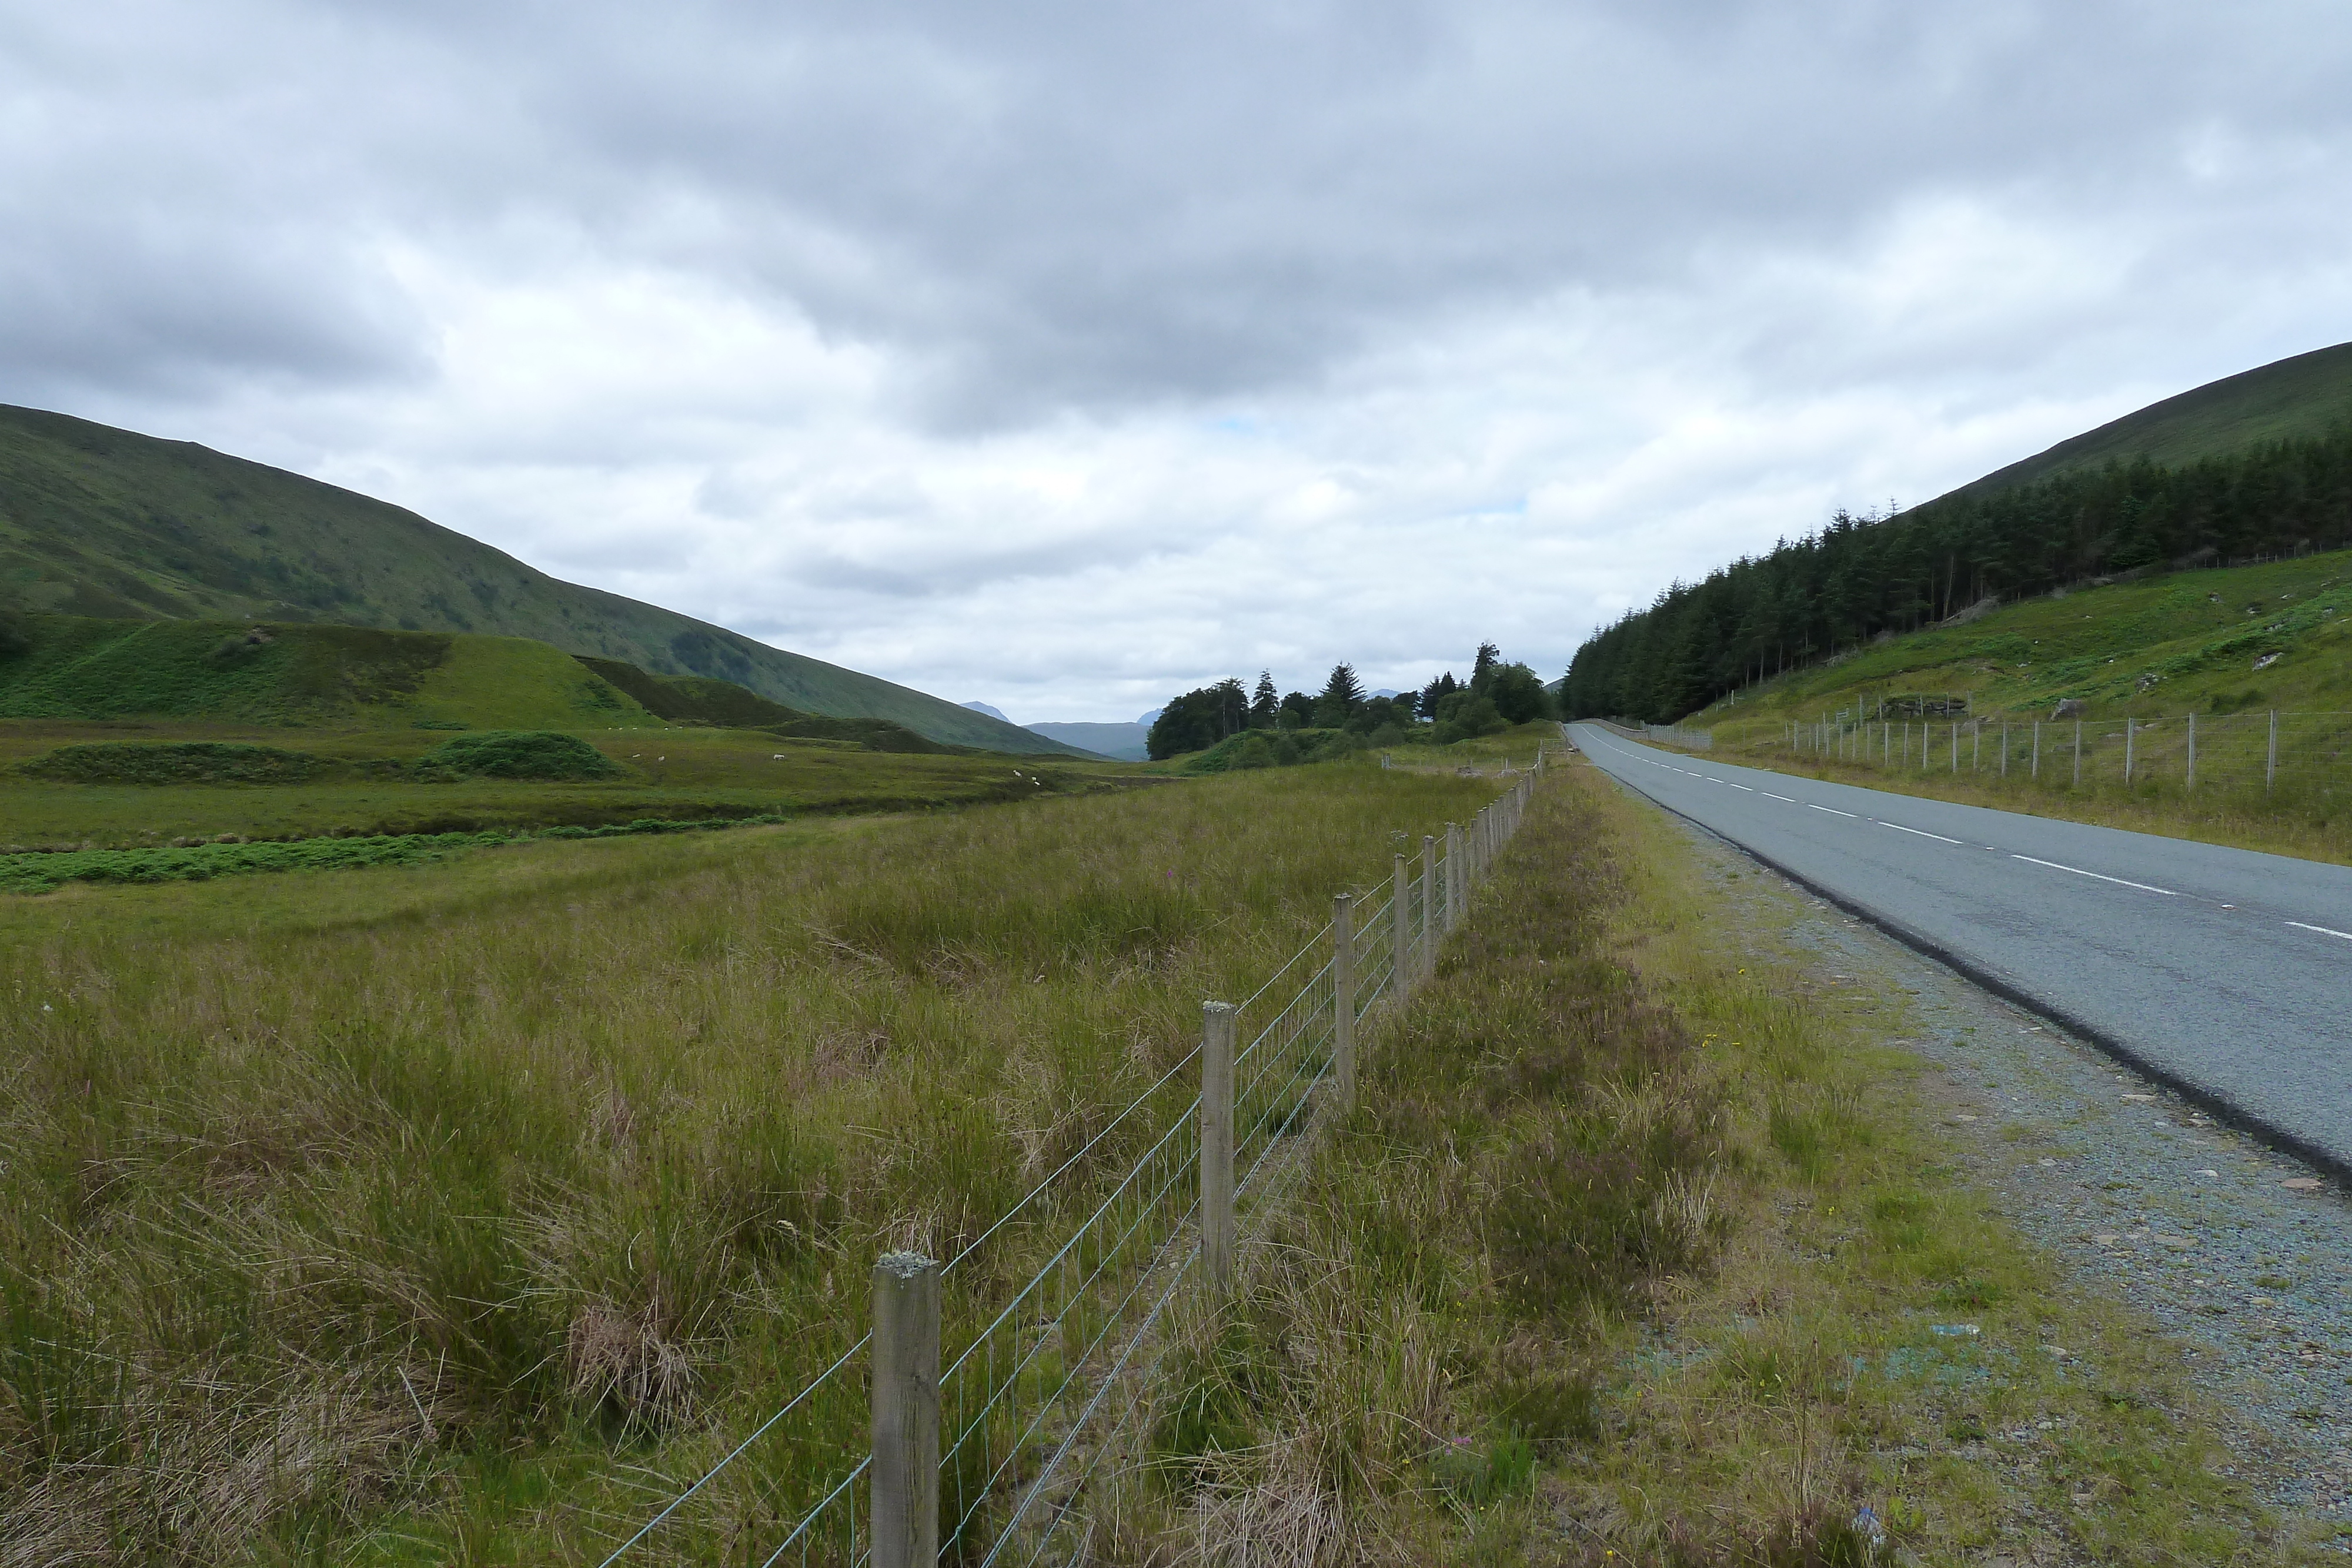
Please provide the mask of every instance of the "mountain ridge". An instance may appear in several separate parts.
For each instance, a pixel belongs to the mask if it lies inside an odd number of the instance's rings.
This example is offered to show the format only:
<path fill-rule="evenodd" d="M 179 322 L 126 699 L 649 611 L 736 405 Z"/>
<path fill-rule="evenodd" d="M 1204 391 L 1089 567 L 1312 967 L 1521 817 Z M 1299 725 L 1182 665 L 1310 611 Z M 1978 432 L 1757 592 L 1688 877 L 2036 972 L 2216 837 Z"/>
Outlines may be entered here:
<path fill-rule="evenodd" d="M 564 582 L 502 551 L 391 503 L 197 444 L 145 435 L 62 413 L 0 404 L 0 607 L 96 619 L 304 621 L 404 631 L 531 637 L 569 653 L 624 661 L 657 674 L 725 679 L 793 708 L 828 717 L 888 719 L 939 742 L 1026 754 L 1076 749 L 910 688 L 766 644 L 720 626 L 593 587 Z"/>

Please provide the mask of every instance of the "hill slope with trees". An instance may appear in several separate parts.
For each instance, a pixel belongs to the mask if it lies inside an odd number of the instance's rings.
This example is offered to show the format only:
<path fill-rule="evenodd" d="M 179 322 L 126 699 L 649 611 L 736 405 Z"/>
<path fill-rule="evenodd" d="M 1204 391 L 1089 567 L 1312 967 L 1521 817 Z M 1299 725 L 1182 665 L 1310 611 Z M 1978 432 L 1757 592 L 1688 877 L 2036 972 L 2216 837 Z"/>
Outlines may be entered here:
<path fill-rule="evenodd" d="M 2174 399 L 2057 448 L 1910 510 L 1857 517 L 1841 510 L 1822 530 L 1662 592 L 1653 604 L 1593 634 L 1576 653 L 1561 691 L 1569 716 L 1675 718 L 1777 674 L 1851 653 L 1875 640 L 1980 613 L 2006 599 L 2161 570 L 2335 549 L 2352 536 L 2352 345 L 2282 362 Z M 2215 451 L 2234 432 L 2252 444 Z"/>

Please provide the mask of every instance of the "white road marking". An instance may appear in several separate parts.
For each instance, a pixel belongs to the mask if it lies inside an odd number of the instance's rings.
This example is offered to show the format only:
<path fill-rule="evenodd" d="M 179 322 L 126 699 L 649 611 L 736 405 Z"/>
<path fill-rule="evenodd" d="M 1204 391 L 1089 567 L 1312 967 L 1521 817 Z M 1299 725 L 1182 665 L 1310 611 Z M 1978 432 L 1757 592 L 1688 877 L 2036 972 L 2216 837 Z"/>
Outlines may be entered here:
<path fill-rule="evenodd" d="M 1851 819 L 1856 818 L 1858 814 L 1844 811 L 1813 803 L 1807 802 L 1809 809 L 1816 810 Z"/>
<path fill-rule="evenodd" d="M 2352 934 L 2296 921 L 2287 921 L 2286 924 L 2292 926 L 2347 940 L 2352 940 Z"/>
<path fill-rule="evenodd" d="M 1910 828 L 1881 820 L 1872 820 L 1881 825 L 1920 836 L 1928 837 L 1948 844 L 1958 845 L 1961 841 L 1923 831 Z"/>
<path fill-rule="evenodd" d="M 1758 792 L 1749 787 L 1740 786 L 1727 779 L 1718 781 L 1727 784 L 1731 787 L 1743 792 Z"/>
<path fill-rule="evenodd" d="M 2121 885 L 2166 896 L 2180 896 L 2177 892 L 2126 880 L 2019 854 L 2013 854 L 2011 858 Z"/>
<path fill-rule="evenodd" d="M 1769 798 L 1788 803 L 1797 803 L 1793 798 L 1781 796 L 1769 791 L 1762 791 Z"/>

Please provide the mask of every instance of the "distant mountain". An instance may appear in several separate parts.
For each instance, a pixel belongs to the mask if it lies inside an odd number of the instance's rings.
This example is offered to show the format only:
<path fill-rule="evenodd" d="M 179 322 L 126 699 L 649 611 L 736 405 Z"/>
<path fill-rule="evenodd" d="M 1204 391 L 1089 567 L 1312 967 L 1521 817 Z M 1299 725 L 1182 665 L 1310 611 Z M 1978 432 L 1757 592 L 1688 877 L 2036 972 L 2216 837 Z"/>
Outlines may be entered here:
<path fill-rule="evenodd" d="M 1005 723 L 1013 722 L 1002 711 L 988 704 L 976 701 L 969 701 L 959 705 L 967 709 L 980 713 Z"/>
<path fill-rule="evenodd" d="M 1144 713 L 1134 722 L 1147 728 L 1156 721 L 1164 710 L 1160 708 L 1154 708 Z"/>
<path fill-rule="evenodd" d="M 1057 742 L 1119 760 L 1141 761 L 1147 758 L 1146 741 L 1150 728 L 1149 723 L 1056 722 L 1034 724 L 1026 727 L 1030 731 Z"/>
<path fill-rule="evenodd" d="M 536 639 L 569 653 L 627 662 L 656 674 L 733 681 L 773 701 L 815 716 L 887 719 L 937 741 L 1021 754 L 1064 748 L 1010 724 L 928 695 L 783 650 L 656 606 L 555 580 L 504 553 L 384 502 L 194 444 L 157 439 L 52 413 L 0 405 L 0 609 L 100 619 L 325 622 L 387 630 L 480 633 Z"/>

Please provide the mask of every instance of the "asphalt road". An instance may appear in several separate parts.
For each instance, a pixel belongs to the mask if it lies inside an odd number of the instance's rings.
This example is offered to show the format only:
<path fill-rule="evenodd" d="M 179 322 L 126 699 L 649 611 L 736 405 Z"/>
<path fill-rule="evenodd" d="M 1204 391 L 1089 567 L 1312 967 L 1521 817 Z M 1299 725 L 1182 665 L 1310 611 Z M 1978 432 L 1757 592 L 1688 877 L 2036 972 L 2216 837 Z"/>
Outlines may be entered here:
<path fill-rule="evenodd" d="M 2352 868 L 1820 782 L 1642 746 L 1598 725 L 1574 724 L 1567 733 L 1587 758 L 1619 779 L 1921 949 L 2323 1165 L 2352 1176 Z"/>

